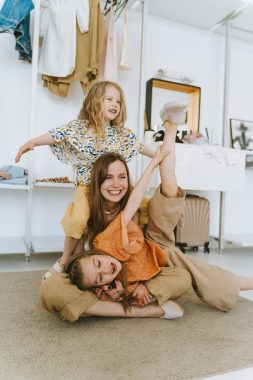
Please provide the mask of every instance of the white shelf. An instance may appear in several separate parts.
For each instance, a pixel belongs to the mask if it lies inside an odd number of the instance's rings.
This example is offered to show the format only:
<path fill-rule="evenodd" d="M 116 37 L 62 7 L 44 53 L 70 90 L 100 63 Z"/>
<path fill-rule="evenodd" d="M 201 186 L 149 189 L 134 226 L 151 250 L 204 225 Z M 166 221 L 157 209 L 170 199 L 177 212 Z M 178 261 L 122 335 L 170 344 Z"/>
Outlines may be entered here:
<path fill-rule="evenodd" d="M 31 238 L 32 251 L 35 253 L 46 253 L 63 252 L 64 244 L 64 236 L 35 236 Z"/>
<path fill-rule="evenodd" d="M 252 234 L 248 233 L 250 234 L 228 234 L 224 236 L 225 241 L 242 247 L 253 247 L 253 232 Z"/>
<path fill-rule="evenodd" d="M 75 184 L 73 183 L 62 183 L 46 182 L 33 182 L 33 186 L 36 187 L 45 187 L 62 188 L 75 188 Z"/>
<path fill-rule="evenodd" d="M 0 189 L 16 190 L 29 190 L 29 186 L 27 185 L 13 185 L 9 184 L 3 185 L 5 184 L 0 184 Z"/>
<path fill-rule="evenodd" d="M 26 246 L 23 238 L 21 237 L 0 237 L 0 254 L 25 254 L 27 250 L 26 251 Z"/>

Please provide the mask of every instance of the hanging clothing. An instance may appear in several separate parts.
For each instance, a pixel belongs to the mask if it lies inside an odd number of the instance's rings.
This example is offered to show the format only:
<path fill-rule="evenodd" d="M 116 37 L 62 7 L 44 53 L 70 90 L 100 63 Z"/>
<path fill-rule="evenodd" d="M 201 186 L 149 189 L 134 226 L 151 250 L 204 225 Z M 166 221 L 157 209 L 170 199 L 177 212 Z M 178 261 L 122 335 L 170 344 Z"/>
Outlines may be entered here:
<path fill-rule="evenodd" d="M 16 43 L 15 48 L 19 53 L 19 59 L 30 62 L 32 61 L 32 51 L 30 37 L 30 13 L 34 6 L 32 0 L 6 0 L 3 5 L 0 11 L 0 33 L 13 33 L 16 39 Z"/>
<path fill-rule="evenodd" d="M 117 43 L 117 39 L 115 26 L 113 18 L 114 18 L 114 7 L 112 6 L 109 13 L 108 13 L 106 17 L 107 19 L 107 29 L 106 46 L 105 51 L 104 66 L 103 79 L 106 80 L 116 82 L 118 81 L 118 62 Z"/>
<path fill-rule="evenodd" d="M 129 37 L 128 24 L 128 14 L 127 7 L 125 7 L 123 33 L 123 39 L 121 55 L 119 67 L 122 70 L 129 70 L 133 68 L 132 57 L 132 51 Z"/>
<path fill-rule="evenodd" d="M 99 69 L 101 65 L 104 47 L 105 33 L 105 25 L 104 18 L 101 12 L 99 0 L 90 0 L 89 4 L 90 8 L 90 18 L 89 31 L 86 33 L 81 33 L 77 24 L 76 27 L 76 34 L 77 38 L 76 43 L 76 56 L 75 69 L 72 74 L 71 74 L 66 77 L 56 77 L 44 75 L 42 77 L 44 87 L 48 87 L 49 90 L 56 95 L 64 97 L 67 96 L 70 84 L 75 81 L 80 81 L 84 94 L 98 78 Z"/>
<path fill-rule="evenodd" d="M 60 76 L 65 77 L 72 73 L 75 69 L 76 49 L 76 21 L 82 34 L 89 30 L 89 0 L 41 0 L 41 13 L 40 34 L 43 38 L 43 42 L 40 56 L 38 69 L 39 73 L 54 76 Z"/>

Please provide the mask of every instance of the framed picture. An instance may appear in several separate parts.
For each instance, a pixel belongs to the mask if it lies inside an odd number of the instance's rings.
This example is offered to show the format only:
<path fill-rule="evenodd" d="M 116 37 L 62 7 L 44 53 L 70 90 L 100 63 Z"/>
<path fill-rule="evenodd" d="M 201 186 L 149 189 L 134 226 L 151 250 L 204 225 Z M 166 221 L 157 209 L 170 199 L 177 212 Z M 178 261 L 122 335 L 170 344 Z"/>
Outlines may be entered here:
<path fill-rule="evenodd" d="M 253 154 L 247 154 L 246 157 L 246 168 L 249 169 L 253 169 Z"/>
<path fill-rule="evenodd" d="M 249 121 L 237 119 L 230 119 L 231 142 L 232 147 L 236 149 L 247 150 L 252 150 L 252 154 L 253 152 L 253 121 Z"/>

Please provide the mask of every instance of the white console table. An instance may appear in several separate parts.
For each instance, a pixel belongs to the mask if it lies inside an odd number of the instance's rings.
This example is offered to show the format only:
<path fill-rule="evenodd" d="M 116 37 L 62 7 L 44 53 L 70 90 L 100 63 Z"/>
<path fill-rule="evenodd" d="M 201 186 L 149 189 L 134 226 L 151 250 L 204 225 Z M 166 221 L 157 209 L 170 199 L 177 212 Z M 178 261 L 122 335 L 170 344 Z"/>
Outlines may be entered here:
<path fill-rule="evenodd" d="M 245 183 L 245 162 L 246 152 L 229 148 L 223 148 L 218 146 L 206 145 L 180 144 L 176 143 L 176 174 L 179 186 L 187 190 L 219 191 L 221 195 L 220 205 L 219 226 L 219 248 L 221 252 L 224 238 L 223 220 L 222 197 L 227 191 L 243 191 Z M 160 181 L 158 173 L 152 181 L 151 187 L 156 187 Z M 157 142 L 149 146 L 152 149 L 156 149 Z M 146 159 L 145 157 L 144 164 Z"/>
<path fill-rule="evenodd" d="M 176 144 L 176 173 L 178 182 L 181 187 L 188 190 L 222 191 L 243 191 L 245 183 L 245 152 L 229 148 L 224 148 L 217 146 L 202 145 L 202 146 L 186 144 Z"/>

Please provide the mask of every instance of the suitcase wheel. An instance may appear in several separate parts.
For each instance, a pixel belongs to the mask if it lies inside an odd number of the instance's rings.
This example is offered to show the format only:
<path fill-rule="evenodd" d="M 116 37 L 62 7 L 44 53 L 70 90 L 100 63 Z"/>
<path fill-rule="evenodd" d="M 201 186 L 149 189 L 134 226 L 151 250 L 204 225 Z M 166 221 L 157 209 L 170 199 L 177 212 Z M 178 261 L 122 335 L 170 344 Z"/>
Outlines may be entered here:
<path fill-rule="evenodd" d="M 204 245 L 204 253 L 210 253 L 209 242 L 206 242 Z"/>

